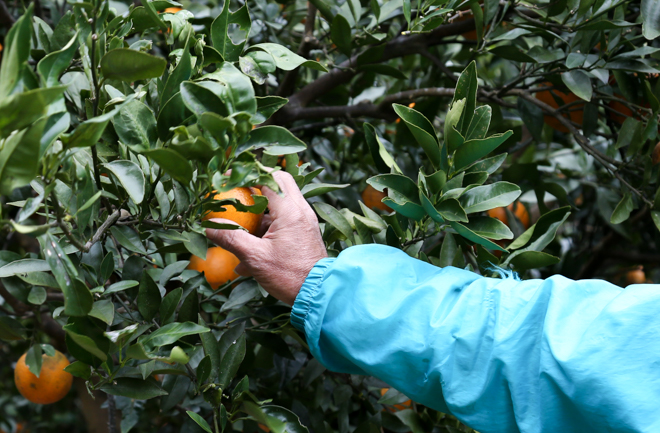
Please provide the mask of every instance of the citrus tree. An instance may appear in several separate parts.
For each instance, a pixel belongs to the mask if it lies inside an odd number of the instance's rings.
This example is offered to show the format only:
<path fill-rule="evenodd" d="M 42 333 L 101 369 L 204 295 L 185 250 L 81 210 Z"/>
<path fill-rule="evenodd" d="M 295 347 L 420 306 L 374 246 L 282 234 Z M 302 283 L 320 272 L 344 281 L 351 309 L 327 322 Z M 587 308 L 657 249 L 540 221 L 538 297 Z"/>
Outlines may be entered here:
<path fill-rule="evenodd" d="M 418 405 L 376 378 L 331 373 L 310 356 L 304 337 L 289 325 L 289 307 L 273 299 L 253 280 L 235 275 L 236 258 L 206 241 L 204 228 L 237 228 L 208 221 L 211 216 L 231 218 L 255 233 L 268 203 L 256 187 L 278 189 L 269 171 L 274 166 L 290 172 L 317 212 L 330 256 L 356 244 L 384 243 L 437 266 L 460 266 L 491 277 L 508 268 L 527 278 L 559 273 L 576 278 L 599 276 L 623 282 L 626 271 L 633 270 L 636 281 L 654 278 L 660 217 L 658 124 L 660 7 L 653 0 L 465 1 L 461 0 L 177 2 L 172 1 L 0 2 L 2 45 L 0 71 L 0 243 L 0 335 L 4 362 L 0 372 L 0 426 L 5 432 L 67 428 L 74 431 L 345 432 L 473 431 L 451 416 Z"/>

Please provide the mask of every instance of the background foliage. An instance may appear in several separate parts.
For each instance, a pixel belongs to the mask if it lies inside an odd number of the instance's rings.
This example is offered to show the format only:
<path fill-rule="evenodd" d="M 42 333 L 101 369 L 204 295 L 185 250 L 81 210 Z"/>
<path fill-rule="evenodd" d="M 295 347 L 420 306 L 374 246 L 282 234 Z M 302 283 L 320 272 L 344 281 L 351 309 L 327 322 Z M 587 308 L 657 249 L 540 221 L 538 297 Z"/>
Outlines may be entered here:
<path fill-rule="evenodd" d="M 330 255 L 354 244 L 385 243 L 438 266 L 455 265 L 491 276 L 493 263 L 530 278 L 559 273 L 572 278 L 604 278 L 624 285 L 627 271 L 646 264 L 645 278 L 656 282 L 660 217 L 658 123 L 660 6 L 653 0 L 552 0 L 522 1 L 399 0 L 229 1 L 0 1 L 1 64 L 0 69 L 0 333 L 3 362 L 0 366 L 0 427 L 6 431 L 31 430 L 182 432 L 209 431 L 377 432 L 472 431 L 452 417 L 420 406 L 395 406 L 408 400 L 375 378 L 329 373 L 310 355 L 303 337 L 288 322 L 289 308 L 270 297 L 250 278 L 212 291 L 202 275 L 186 268 L 191 253 L 204 258 L 208 246 L 199 215 L 234 201 L 210 202 L 208 192 L 261 183 L 276 188 L 265 168 L 276 166 L 279 154 L 318 214 Z M 38 371 L 38 355 L 52 345 L 69 355 L 76 390 L 56 405 L 36 406 L 17 396 L 11 364 L 30 349 L 29 366 Z M 384 201 L 394 212 L 374 211 L 359 201 L 366 183 L 388 194 Z M 517 202 L 531 213 L 532 226 L 505 210 L 506 224 L 486 212 Z M 259 199 L 248 211 L 263 212 L 266 199 Z"/>

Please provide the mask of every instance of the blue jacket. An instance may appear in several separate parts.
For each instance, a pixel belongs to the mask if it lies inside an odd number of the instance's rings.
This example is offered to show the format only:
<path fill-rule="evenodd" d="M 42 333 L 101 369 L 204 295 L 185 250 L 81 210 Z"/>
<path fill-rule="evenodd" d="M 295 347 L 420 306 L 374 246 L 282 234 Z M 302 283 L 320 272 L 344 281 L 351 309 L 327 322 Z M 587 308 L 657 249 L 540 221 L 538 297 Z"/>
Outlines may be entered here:
<path fill-rule="evenodd" d="M 544 280 L 494 279 L 452 267 L 440 268 L 412 258 L 400 250 L 380 245 L 365 245 L 348 248 L 337 257 L 320 260 L 309 274 L 296 299 L 292 313 L 292 324 L 305 332 L 312 354 L 331 371 L 376 376 L 417 402 L 454 416 L 481 433 L 660 432 L 660 286 L 649 284 L 633 285 L 624 290 L 602 280 L 574 281 L 558 275 Z"/>

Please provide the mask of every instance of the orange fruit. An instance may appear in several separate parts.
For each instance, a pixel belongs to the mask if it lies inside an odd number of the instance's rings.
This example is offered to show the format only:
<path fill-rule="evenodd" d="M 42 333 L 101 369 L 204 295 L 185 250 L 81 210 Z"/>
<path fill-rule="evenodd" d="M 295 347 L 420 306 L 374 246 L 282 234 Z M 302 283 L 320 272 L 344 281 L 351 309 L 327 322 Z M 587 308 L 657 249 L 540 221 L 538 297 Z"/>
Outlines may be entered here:
<path fill-rule="evenodd" d="M 660 163 L 660 142 L 658 142 L 655 146 L 652 153 L 652 161 L 653 165 L 658 165 L 656 164 Z"/>
<path fill-rule="evenodd" d="M 393 412 L 396 410 L 399 410 L 410 409 L 412 405 L 412 403 L 410 399 L 402 403 L 393 405 L 393 406 L 395 410 L 390 410 Z M 381 397 L 385 395 L 389 388 L 381 388 L 380 393 Z"/>
<path fill-rule="evenodd" d="M 524 205 L 519 202 L 515 202 L 506 207 L 514 214 L 521 223 L 525 229 L 529 228 L 530 224 L 530 216 L 527 210 Z M 490 209 L 487 213 L 489 217 L 495 218 L 499 220 L 508 226 L 509 224 L 507 215 L 503 206 L 498 208 Z"/>
<path fill-rule="evenodd" d="M 168 7 L 162 12 L 165 13 L 169 13 L 174 14 L 182 10 L 182 8 L 178 7 Z"/>
<path fill-rule="evenodd" d="M 286 169 L 286 162 L 285 155 L 279 155 L 278 158 L 276 165 Z M 301 160 L 300 159 L 297 165 L 299 167 L 303 165 L 303 161 Z"/>
<path fill-rule="evenodd" d="M 626 272 L 626 280 L 627 284 L 642 284 L 646 283 L 646 278 L 645 273 L 642 266 L 639 266 L 637 269 Z"/>
<path fill-rule="evenodd" d="M 377 191 L 374 187 L 368 184 L 361 195 L 362 200 L 367 207 L 372 209 L 374 208 L 382 210 L 387 212 L 391 212 L 392 210 L 389 206 L 382 202 L 382 199 L 388 195 L 384 192 Z"/>
<path fill-rule="evenodd" d="M 555 89 L 550 90 L 544 90 L 536 93 L 535 97 L 545 103 L 556 109 L 560 107 L 560 106 L 555 99 L 556 96 L 562 102 L 561 106 L 578 101 L 582 101 L 579 97 L 572 93 L 567 94 Z M 562 116 L 580 125 L 583 123 L 584 111 L 584 103 L 579 103 L 568 108 L 569 112 L 567 113 L 562 113 Z M 544 114 L 544 121 L 555 130 L 566 133 L 570 130 L 562 124 L 558 119 L 551 115 Z M 542 84 L 543 87 L 552 86 L 552 84 L 548 82 Z"/>
<path fill-rule="evenodd" d="M 69 365 L 67 358 L 57 350 L 54 356 L 42 355 L 42 366 L 39 378 L 35 376 L 29 369 L 25 361 L 27 353 L 22 355 L 18 361 L 14 373 L 14 377 L 16 386 L 21 395 L 31 402 L 39 404 L 52 404 L 64 398 L 72 386 L 73 376 L 63 369 Z"/>
<path fill-rule="evenodd" d="M 270 428 L 263 424 L 259 423 L 258 424 L 258 428 L 260 429 L 266 433 L 270 433 Z"/>
<path fill-rule="evenodd" d="M 200 272 L 204 272 L 207 281 L 215 291 L 222 285 L 239 277 L 239 275 L 235 273 L 234 269 L 240 262 L 236 256 L 228 251 L 220 247 L 213 247 L 208 249 L 206 259 L 204 260 L 197 256 L 192 255 L 188 268 Z"/>
<path fill-rule="evenodd" d="M 202 222 L 214 218 L 222 218 L 230 220 L 238 224 L 253 234 L 259 229 L 261 222 L 262 214 L 257 214 L 250 212 L 239 212 L 233 205 L 223 206 L 227 210 L 219 212 L 207 212 L 202 218 Z M 233 198 L 238 199 L 240 203 L 249 206 L 254 205 L 255 201 L 252 195 L 262 195 L 258 188 L 250 187 L 239 187 L 225 192 L 217 193 L 214 197 L 215 200 L 219 200 Z"/>

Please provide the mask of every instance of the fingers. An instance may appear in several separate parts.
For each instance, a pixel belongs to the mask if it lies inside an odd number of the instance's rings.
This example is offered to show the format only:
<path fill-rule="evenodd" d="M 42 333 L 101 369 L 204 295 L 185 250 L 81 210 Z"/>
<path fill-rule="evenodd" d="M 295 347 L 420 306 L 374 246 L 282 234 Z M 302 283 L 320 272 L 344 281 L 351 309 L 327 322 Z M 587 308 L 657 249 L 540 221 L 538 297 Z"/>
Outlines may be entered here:
<path fill-rule="evenodd" d="M 249 277 L 253 276 L 248 266 L 243 262 L 239 263 L 234 270 L 236 273 L 240 275 L 245 277 Z"/>
<path fill-rule="evenodd" d="M 261 221 L 260 226 L 255 235 L 260 238 L 264 236 L 264 235 L 268 230 L 270 226 L 272 223 L 272 218 L 271 214 L 264 214 Z"/>
<path fill-rule="evenodd" d="M 275 219 L 281 213 L 290 213 L 292 206 L 300 208 L 304 206 L 308 206 L 301 192 L 292 176 L 288 172 L 276 171 L 272 173 L 274 179 L 279 186 L 284 195 L 282 196 L 273 191 L 265 185 L 262 189 L 262 193 L 268 198 L 269 202 L 268 206 Z"/>
<path fill-rule="evenodd" d="M 236 255 L 241 261 L 245 260 L 248 256 L 253 254 L 260 249 L 265 247 L 263 240 L 241 229 L 237 229 L 233 230 L 229 229 L 218 229 L 206 228 L 206 236 L 214 243 Z M 232 221 L 219 218 L 214 218 L 209 221 L 239 226 Z"/>

